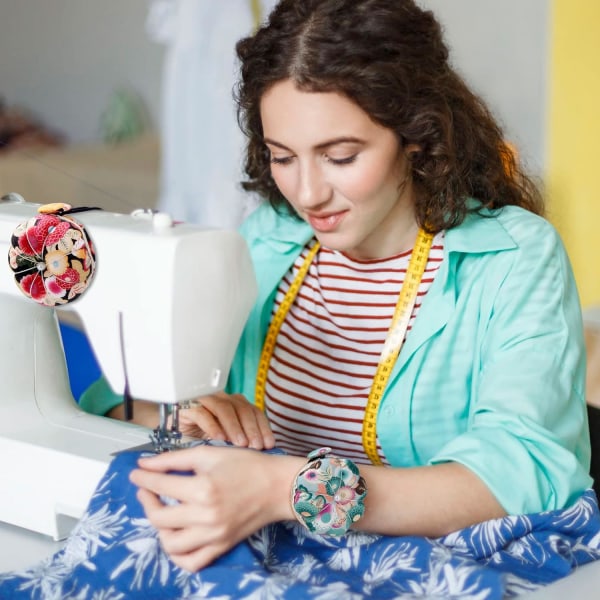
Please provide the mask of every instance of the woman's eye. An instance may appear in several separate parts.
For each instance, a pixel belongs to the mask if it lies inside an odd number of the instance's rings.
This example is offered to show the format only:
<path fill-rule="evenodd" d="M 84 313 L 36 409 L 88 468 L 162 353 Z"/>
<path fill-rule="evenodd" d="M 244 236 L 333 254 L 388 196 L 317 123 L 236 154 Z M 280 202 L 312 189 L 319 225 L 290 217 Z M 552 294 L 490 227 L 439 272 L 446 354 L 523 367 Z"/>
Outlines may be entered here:
<path fill-rule="evenodd" d="M 327 162 L 331 162 L 332 164 L 339 165 L 347 165 L 352 163 L 356 160 L 357 156 L 357 154 L 355 154 L 350 156 L 342 158 L 333 158 L 329 156 L 325 157 L 327 161 Z"/>
<path fill-rule="evenodd" d="M 285 165 L 290 164 L 293 158 L 292 156 L 287 156 L 281 157 L 271 156 L 270 160 L 272 164 L 283 165 Z"/>

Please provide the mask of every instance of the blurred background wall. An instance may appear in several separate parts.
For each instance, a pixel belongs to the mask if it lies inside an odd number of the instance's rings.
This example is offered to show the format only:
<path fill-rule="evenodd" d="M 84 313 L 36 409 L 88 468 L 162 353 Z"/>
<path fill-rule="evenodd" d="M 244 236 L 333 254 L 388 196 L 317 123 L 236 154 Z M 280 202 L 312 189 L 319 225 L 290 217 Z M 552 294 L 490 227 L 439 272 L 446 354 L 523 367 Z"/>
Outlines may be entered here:
<path fill-rule="evenodd" d="M 140 94 L 146 104 L 153 123 L 157 124 L 160 107 L 164 46 L 154 43 L 145 31 L 149 0 L 1 0 L 0 5 L 0 98 L 7 104 L 18 104 L 32 111 L 50 126 L 65 134 L 71 143 L 96 141 L 101 138 L 100 119 L 116 89 L 126 86 Z"/>
<path fill-rule="evenodd" d="M 34 175 L 59 164 L 46 191 L 59 190 L 59 180 L 75 175 L 116 198 L 124 195 L 146 205 L 165 203 L 178 217 L 203 223 L 229 226 L 240 218 L 236 185 L 216 195 L 221 199 L 230 193 L 232 205 L 223 200 L 222 210 L 206 214 L 196 209 L 216 186 L 207 182 L 218 160 L 227 160 L 238 169 L 241 152 L 232 136 L 205 136 L 204 140 L 190 127 L 176 135 L 181 142 L 173 151 L 167 107 L 176 105 L 177 91 L 167 100 L 166 82 L 173 78 L 173 55 L 176 42 L 190 53 L 203 52 L 222 58 L 227 51 L 233 61 L 232 40 L 253 28 L 253 7 L 262 2 L 264 13 L 275 0 L 52 0 L 21 0 L 0 2 L 0 97 L 5 105 L 26 108 L 48 127 L 64 135 L 63 153 L 81 154 L 81 148 L 90 148 L 85 170 L 72 171 L 72 160 L 61 162 L 58 153 L 30 162 L 29 171 L 15 181 L 23 190 Z M 596 142 L 600 137 L 596 108 L 600 100 L 600 43 L 595 31 L 600 20 L 600 2 L 591 0 L 420 0 L 422 5 L 435 11 L 444 25 L 454 65 L 489 103 L 530 171 L 543 180 L 549 200 L 549 216 L 563 236 L 572 259 L 584 306 L 600 302 L 600 278 L 596 267 L 600 246 L 595 229 L 598 206 L 595 182 Z M 106 115 L 114 106 L 115 95 L 124 88 L 135 94 L 146 112 L 146 126 L 156 145 L 105 147 Z M 186 168 L 169 178 L 178 182 L 189 176 L 191 188 L 174 200 L 168 197 L 174 191 L 165 168 L 169 160 Z M 19 189 L 6 189 L 15 166 L 1 170 L 5 158 L 0 147 L 0 193 Z M 221 100 L 215 104 L 224 110 L 209 117 L 212 126 L 219 120 L 231 122 L 232 107 Z M 203 144 L 204 157 L 183 142 L 186 135 Z M 233 79 L 225 67 L 221 84 L 226 98 Z M 186 111 L 193 110 L 195 99 L 186 93 Z M 226 35 L 222 34 L 224 16 L 231 25 Z M 180 123 L 192 123 L 190 112 Z M 228 171 L 227 180 L 232 181 L 234 171 Z M 120 183 L 118 188 L 111 188 L 111 181 Z M 180 152 L 181 160 L 168 152 Z M 212 79 L 206 93 L 215 87 Z"/>
<path fill-rule="evenodd" d="M 551 24 L 553 42 L 548 57 L 551 73 L 548 95 L 550 103 L 549 117 L 546 124 L 548 132 L 548 156 L 546 175 L 551 218 L 558 228 L 567 246 L 574 268 L 584 307 L 600 304 L 600 236 L 598 226 L 600 222 L 600 186 L 597 181 L 600 169 L 600 39 L 598 28 L 600 21 L 600 3 L 596 0 L 554 0 Z"/>

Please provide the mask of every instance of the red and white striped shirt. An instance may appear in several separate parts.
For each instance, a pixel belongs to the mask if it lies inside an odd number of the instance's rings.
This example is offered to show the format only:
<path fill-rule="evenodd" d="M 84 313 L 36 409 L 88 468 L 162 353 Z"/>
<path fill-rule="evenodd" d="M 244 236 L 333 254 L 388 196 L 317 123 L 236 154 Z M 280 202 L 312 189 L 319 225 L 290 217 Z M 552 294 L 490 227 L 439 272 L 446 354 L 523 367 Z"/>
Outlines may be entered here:
<path fill-rule="evenodd" d="M 411 256 L 411 250 L 387 259 L 363 261 L 352 259 L 342 253 L 321 247 L 314 259 L 296 298 L 280 329 L 268 372 L 265 395 L 266 410 L 278 447 L 296 455 L 304 455 L 321 446 L 329 446 L 345 457 L 360 463 L 370 463 L 362 445 L 362 427 L 367 400 Z M 411 329 L 413 321 L 442 261 L 444 232 L 434 238 L 407 331 Z M 315 240 L 305 248 L 279 286 L 273 310 L 274 315 Z M 387 463 L 377 440 L 377 449 L 383 463 Z"/>

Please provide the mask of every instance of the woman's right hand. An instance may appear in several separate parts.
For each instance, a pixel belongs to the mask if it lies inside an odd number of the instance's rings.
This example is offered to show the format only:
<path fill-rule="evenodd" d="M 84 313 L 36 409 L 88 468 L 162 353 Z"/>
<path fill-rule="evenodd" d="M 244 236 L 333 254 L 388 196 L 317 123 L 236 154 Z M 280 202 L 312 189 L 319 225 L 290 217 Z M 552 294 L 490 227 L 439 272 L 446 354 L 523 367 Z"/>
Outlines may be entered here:
<path fill-rule="evenodd" d="M 241 394 L 227 394 L 223 392 L 219 392 L 212 395 L 200 397 L 192 407 L 180 410 L 179 415 L 179 429 L 183 435 L 231 442 L 234 446 L 247 447 L 258 450 L 274 448 L 275 439 L 265 414 L 251 403 Z"/>

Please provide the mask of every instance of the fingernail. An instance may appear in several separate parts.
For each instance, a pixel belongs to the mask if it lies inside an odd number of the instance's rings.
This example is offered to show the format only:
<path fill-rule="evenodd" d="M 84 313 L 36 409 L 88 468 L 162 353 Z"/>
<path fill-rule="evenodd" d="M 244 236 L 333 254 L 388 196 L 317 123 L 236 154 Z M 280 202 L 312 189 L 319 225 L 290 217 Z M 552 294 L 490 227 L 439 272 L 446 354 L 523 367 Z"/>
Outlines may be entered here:
<path fill-rule="evenodd" d="M 237 445 L 244 446 L 248 444 L 248 441 L 245 435 L 239 435 L 236 439 L 236 441 Z"/>

